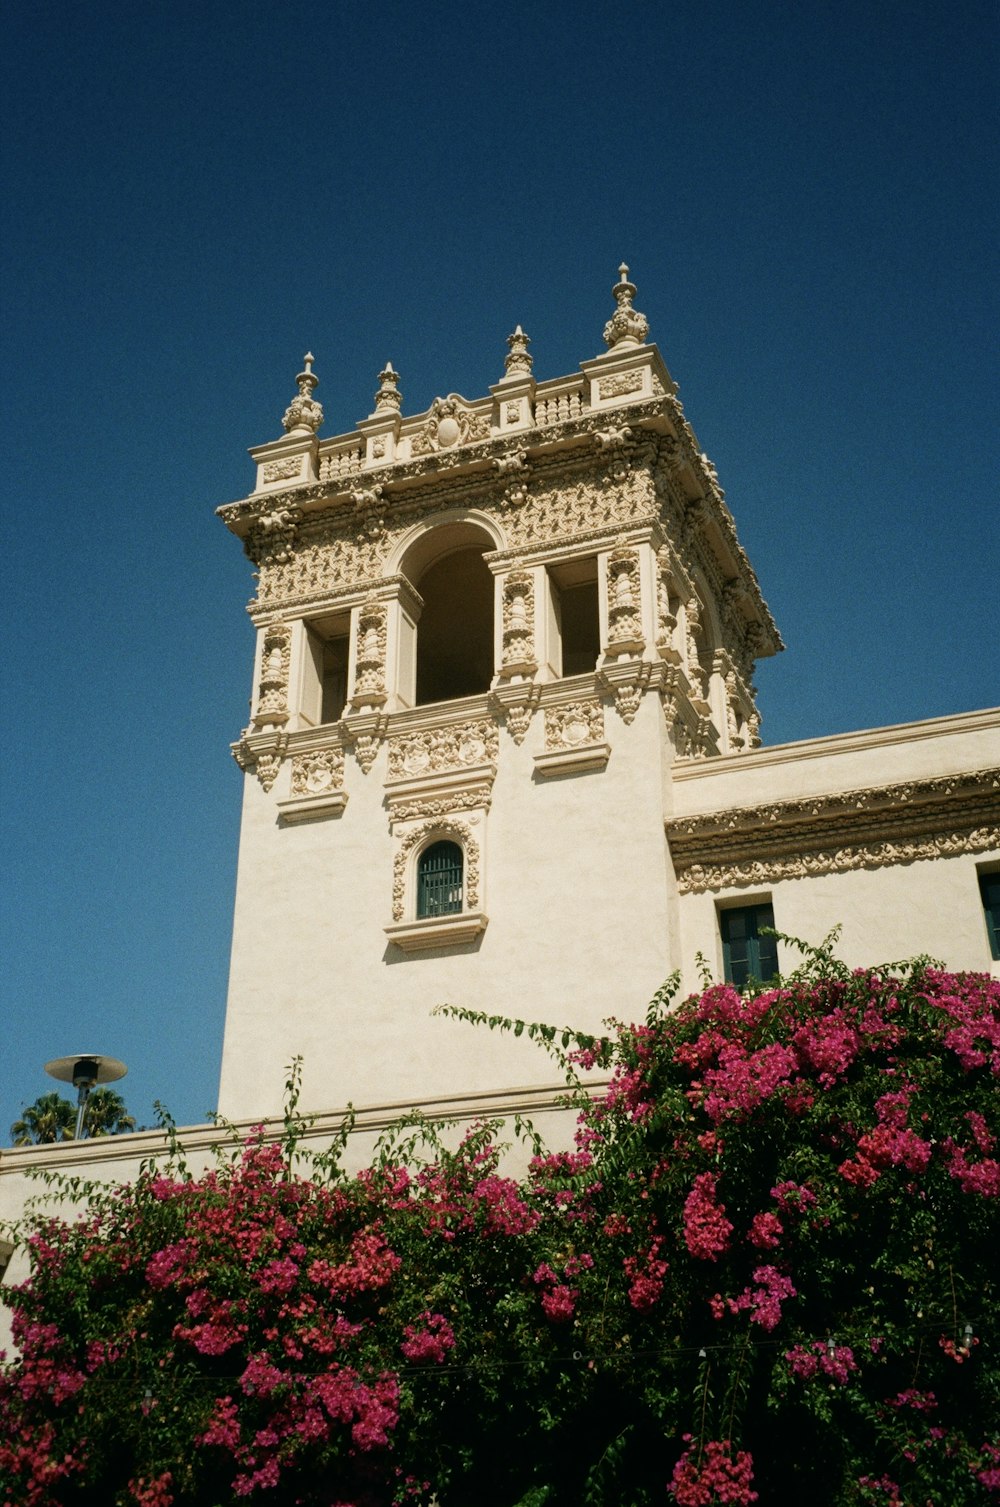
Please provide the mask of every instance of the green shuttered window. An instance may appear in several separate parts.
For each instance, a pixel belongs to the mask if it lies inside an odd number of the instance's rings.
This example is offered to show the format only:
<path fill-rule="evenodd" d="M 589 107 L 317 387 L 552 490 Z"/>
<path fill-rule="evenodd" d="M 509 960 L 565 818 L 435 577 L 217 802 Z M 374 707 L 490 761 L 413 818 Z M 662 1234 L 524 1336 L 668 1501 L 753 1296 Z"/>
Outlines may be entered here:
<path fill-rule="evenodd" d="M 984 910 L 992 959 L 1000 960 L 1000 872 L 979 875 L 979 886 Z"/>
<path fill-rule="evenodd" d="M 723 945 L 725 979 L 741 990 L 751 977 L 763 982 L 770 980 L 778 971 L 776 937 L 761 935 L 763 928 L 774 928 L 773 908 L 770 904 L 722 910 L 720 914 L 720 928 Z"/>

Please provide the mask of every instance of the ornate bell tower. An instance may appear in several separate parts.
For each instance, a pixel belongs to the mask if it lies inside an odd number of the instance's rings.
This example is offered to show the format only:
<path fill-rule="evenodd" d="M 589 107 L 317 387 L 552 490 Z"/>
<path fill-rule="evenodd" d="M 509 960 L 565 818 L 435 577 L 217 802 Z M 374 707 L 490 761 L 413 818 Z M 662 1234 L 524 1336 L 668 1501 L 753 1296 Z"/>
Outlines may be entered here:
<path fill-rule="evenodd" d="M 700 450 L 622 265 L 603 352 L 569 376 L 536 383 L 528 338 L 519 326 L 509 338 L 503 374 L 483 398 L 447 394 L 422 413 L 404 417 L 398 375 L 387 362 L 369 415 L 350 432 L 321 440 L 313 356 L 307 355 L 279 439 L 251 450 L 257 468 L 254 492 L 219 511 L 258 569 L 258 592 L 249 609 L 258 634 L 251 721 L 233 750 L 246 779 L 220 1110 L 237 1119 L 279 1112 L 285 1063 L 303 1055 L 305 1107 L 463 1099 L 552 1076 L 536 1051 L 429 1015 L 439 1002 L 591 1028 L 649 996 L 678 961 L 677 893 L 666 838 L 673 761 L 742 752 L 758 744 L 753 662 L 782 648 L 710 462 Z"/>

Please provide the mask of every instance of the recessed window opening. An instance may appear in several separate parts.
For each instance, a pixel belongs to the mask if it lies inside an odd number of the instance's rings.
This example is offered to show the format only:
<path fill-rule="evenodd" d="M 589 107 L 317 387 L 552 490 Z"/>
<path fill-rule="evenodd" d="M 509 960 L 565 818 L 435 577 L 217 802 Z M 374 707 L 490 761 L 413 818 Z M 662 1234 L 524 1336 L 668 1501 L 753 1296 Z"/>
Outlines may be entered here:
<path fill-rule="evenodd" d="M 561 643 L 561 673 L 564 677 L 593 672 L 601 652 L 597 567 L 596 557 L 550 567 L 549 573 Z"/>
<path fill-rule="evenodd" d="M 431 563 L 415 583 L 424 603 L 417 631 L 416 703 L 420 705 L 484 693 L 490 689 L 494 668 L 494 579 L 483 558 L 483 547 L 474 546 L 457 549 Z"/>
<path fill-rule="evenodd" d="M 991 956 L 995 960 L 1000 960 L 1000 871 L 979 873 L 979 886 L 986 924 Z"/>
<path fill-rule="evenodd" d="M 420 856 L 417 874 L 417 904 L 416 913 L 418 919 L 441 916 L 461 912 L 463 904 L 463 854 L 460 845 L 450 841 L 439 841 L 428 847 Z"/>
<path fill-rule="evenodd" d="M 350 633 L 350 619 L 348 614 L 337 614 L 308 624 L 308 638 L 313 670 L 312 678 L 314 689 L 314 719 L 324 724 L 339 721 L 346 708 Z"/>
<path fill-rule="evenodd" d="M 739 989 L 743 989 L 751 978 L 765 983 L 778 973 L 777 940 L 773 935 L 761 935 L 763 928 L 774 928 L 773 907 L 769 902 L 752 906 L 720 910 L 719 921 L 722 941 L 725 979 Z"/>

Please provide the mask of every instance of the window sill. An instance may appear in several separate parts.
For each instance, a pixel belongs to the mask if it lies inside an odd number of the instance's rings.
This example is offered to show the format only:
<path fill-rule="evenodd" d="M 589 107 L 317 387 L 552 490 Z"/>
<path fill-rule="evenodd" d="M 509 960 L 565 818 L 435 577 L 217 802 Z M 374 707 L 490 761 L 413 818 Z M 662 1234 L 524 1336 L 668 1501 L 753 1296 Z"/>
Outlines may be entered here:
<path fill-rule="evenodd" d="M 281 821 L 285 823 L 294 823 L 342 813 L 348 800 L 346 792 L 341 789 L 303 797 L 296 797 L 278 802 L 278 810 Z"/>
<path fill-rule="evenodd" d="M 384 928 L 386 935 L 391 942 L 405 951 L 417 951 L 430 948 L 446 947 L 471 942 L 487 927 L 488 917 L 482 912 L 460 912 L 449 915 L 394 923 Z"/>
<path fill-rule="evenodd" d="M 607 765 L 610 755 L 610 745 L 606 743 L 598 743 L 553 750 L 535 756 L 534 761 L 536 773 L 542 777 L 555 776 L 602 769 Z"/>

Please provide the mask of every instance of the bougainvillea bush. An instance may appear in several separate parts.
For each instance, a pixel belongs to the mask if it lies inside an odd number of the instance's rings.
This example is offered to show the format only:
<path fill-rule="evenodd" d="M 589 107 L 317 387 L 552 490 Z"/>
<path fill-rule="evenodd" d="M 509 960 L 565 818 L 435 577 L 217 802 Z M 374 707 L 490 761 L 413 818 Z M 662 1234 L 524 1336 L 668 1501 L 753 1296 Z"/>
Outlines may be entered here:
<path fill-rule="evenodd" d="M 572 1151 L 535 1146 L 524 1178 L 504 1176 L 494 1125 L 478 1126 L 451 1152 L 434 1126 L 397 1130 L 362 1174 L 345 1173 L 337 1152 L 307 1160 L 293 1095 L 282 1136 L 227 1150 L 209 1174 L 191 1177 L 178 1157 L 113 1193 L 96 1191 L 76 1223 L 36 1217 L 30 1231 L 31 1278 L 11 1294 L 19 1352 L 0 1375 L 0 1502 L 30 1504 L 364 1507 L 439 1503 L 441 1507 L 705 1507 L 717 1503 L 970 1507 L 1000 1493 L 997 1291 L 1000 1272 L 1000 987 L 985 976 L 953 976 L 926 965 L 850 973 L 823 950 L 781 985 L 743 992 L 716 985 L 675 1007 L 664 989 L 641 1024 L 611 1026 L 602 1040 L 491 1018 L 487 1024 L 540 1038 L 567 1068 L 578 1125 Z"/>

